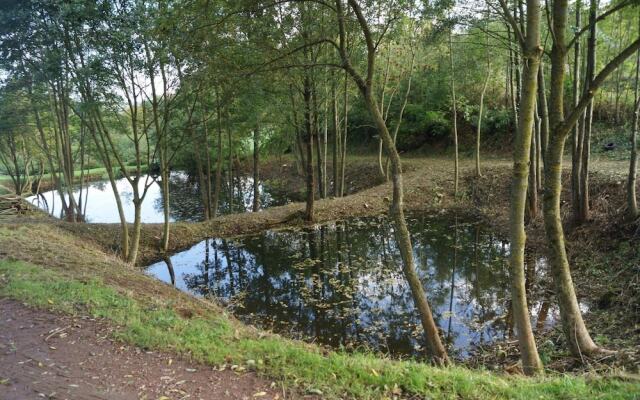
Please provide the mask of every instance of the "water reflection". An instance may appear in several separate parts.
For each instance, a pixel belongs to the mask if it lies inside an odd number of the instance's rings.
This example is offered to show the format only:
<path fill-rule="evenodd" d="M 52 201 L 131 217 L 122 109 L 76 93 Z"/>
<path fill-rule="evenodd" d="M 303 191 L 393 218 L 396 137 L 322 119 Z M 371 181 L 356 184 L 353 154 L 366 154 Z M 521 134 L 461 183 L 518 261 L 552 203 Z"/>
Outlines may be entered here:
<path fill-rule="evenodd" d="M 74 190 L 74 197 L 81 200 L 85 222 L 102 223 L 120 223 L 113 188 L 107 179 L 87 184 Z M 203 219 L 203 210 L 197 178 L 190 176 L 183 172 L 172 172 L 169 183 L 171 212 L 170 213 L 171 221 L 197 221 Z M 235 176 L 233 182 L 233 201 L 229 201 L 231 192 L 227 181 L 223 186 L 220 202 L 220 214 L 250 211 L 253 199 L 253 178 L 245 176 Z M 145 185 L 149 185 L 146 196 L 142 204 L 141 215 L 142 223 L 163 223 L 163 200 L 160 185 L 149 176 L 143 175 L 138 184 L 141 194 Z M 28 201 L 58 218 L 65 218 L 59 195 L 56 189 L 26 198 Z M 133 192 L 129 183 L 124 177 L 115 182 L 122 201 L 127 222 L 133 222 L 134 218 Z M 271 189 L 268 184 L 262 182 L 259 186 L 262 208 L 289 203 L 289 199 L 282 193 Z M 64 197 L 68 200 L 68 195 Z"/>
<path fill-rule="evenodd" d="M 250 323 L 294 337 L 313 340 L 333 347 L 350 348 L 363 347 L 396 355 L 424 355 L 424 338 L 420 317 L 416 313 L 411 292 L 403 275 L 392 227 L 384 217 L 348 220 L 304 230 L 268 231 L 263 234 L 231 240 L 208 239 L 170 258 L 177 288 L 202 296 L 213 296 L 226 304 L 240 318 Z M 453 355 L 465 358 L 474 348 L 509 336 L 510 330 L 507 317 L 509 288 L 506 261 L 508 244 L 497 239 L 480 226 L 424 217 L 408 219 L 413 242 L 417 274 L 428 296 L 434 316 Z M 172 282 L 167 263 L 160 262 L 150 266 L 147 272 L 166 282 Z M 532 299 L 534 307 L 543 309 Z"/>

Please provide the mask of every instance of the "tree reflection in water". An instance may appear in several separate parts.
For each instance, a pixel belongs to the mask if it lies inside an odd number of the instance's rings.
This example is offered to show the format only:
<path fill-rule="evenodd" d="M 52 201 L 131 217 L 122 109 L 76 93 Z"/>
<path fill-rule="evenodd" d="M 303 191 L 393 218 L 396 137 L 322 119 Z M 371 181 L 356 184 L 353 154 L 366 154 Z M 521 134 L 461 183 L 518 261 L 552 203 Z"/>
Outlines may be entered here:
<path fill-rule="evenodd" d="M 308 339 L 339 348 L 364 348 L 400 356 L 424 356 L 424 338 L 420 319 L 415 310 L 414 301 L 403 272 L 391 225 L 385 217 L 348 220 L 301 230 L 269 231 L 262 234 L 234 239 L 208 239 L 171 258 L 176 274 L 176 287 L 200 296 L 211 296 L 225 304 L 242 320 L 292 337 Z M 509 245 L 496 238 L 479 225 L 423 216 L 408 218 L 413 241 L 417 275 L 431 303 L 435 320 L 444 331 L 451 355 L 462 358 L 475 348 L 509 336 L 508 315 L 508 276 L 505 262 Z M 171 281 L 164 261 L 148 267 L 151 274 L 167 282 Z M 546 309 L 532 298 L 532 306 L 546 315 Z"/>

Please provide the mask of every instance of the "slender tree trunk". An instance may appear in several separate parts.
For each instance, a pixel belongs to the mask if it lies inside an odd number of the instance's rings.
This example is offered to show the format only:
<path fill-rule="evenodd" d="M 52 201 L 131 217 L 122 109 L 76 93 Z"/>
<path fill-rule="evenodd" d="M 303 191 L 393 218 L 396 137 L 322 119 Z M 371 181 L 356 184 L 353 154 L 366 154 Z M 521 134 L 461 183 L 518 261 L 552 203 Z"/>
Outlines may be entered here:
<path fill-rule="evenodd" d="M 312 222 L 314 219 L 315 186 L 314 158 L 313 149 L 314 139 L 314 131 L 312 113 L 312 96 L 311 83 L 308 74 L 305 72 L 303 93 L 304 103 L 305 140 L 306 156 L 306 199 L 305 220 Z"/>
<path fill-rule="evenodd" d="M 575 172 L 578 190 L 573 207 L 574 211 L 574 222 L 578 224 L 586 222 L 589 217 L 589 164 L 591 152 L 591 131 L 593 119 L 593 100 L 589 102 L 581 119 L 578 119 L 578 123 L 581 127 L 579 139 L 578 150 L 576 156 L 579 166 Z M 587 41 L 587 55 L 586 70 L 584 80 L 583 96 L 589 92 L 595 74 L 596 60 L 596 22 L 598 8 L 598 4 L 597 0 L 591 0 L 589 8 L 589 37 Z"/>
<path fill-rule="evenodd" d="M 234 196 L 233 171 L 233 146 L 231 130 L 229 126 L 229 117 L 227 113 L 227 124 L 226 129 L 227 127 L 228 145 L 228 174 L 229 196 L 229 212 L 233 214 Z"/>
<path fill-rule="evenodd" d="M 391 177 L 393 185 L 393 193 L 390 213 L 394 221 L 396 238 L 403 263 L 403 270 L 412 292 L 415 303 L 420 315 L 422 324 L 427 337 L 428 348 L 431 355 L 438 364 L 448 364 L 448 358 L 443 345 L 422 285 L 419 280 L 416 273 L 410 236 L 403 211 L 403 189 L 402 170 L 400 158 L 384 121 L 373 98 L 370 93 L 363 93 L 369 110 L 373 117 L 377 128 L 382 137 L 386 152 L 389 156 L 391 164 Z"/>
<path fill-rule="evenodd" d="M 170 199 L 169 182 L 170 174 L 165 160 L 164 162 L 165 166 L 161 168 L 161 178 L 162 176 L 161 186 L 163 201 L 163 232 L 161 246 L 162 250 L 166 252 L 168 249 L 170 230 Z"/>
<path fill-rule="evenodd" d="M 216 162 L 215 183 L 212 203 L 210 213 L 211 217 L 214 218 L 218 215 L 219 203 L 221 194 L 222 178 L 223 150 L 222 147 L 223 136 L 222 121 L 222 114 L 220 100 L 218 97 L 216 106 L 217 112 L 217 143 L 216 145 L 217 149 Z"/>
<path fill-rule="evenodd" d="M 332 159 L 333 175 L 333 196 L 338 197 L 340 193 L 340 187 L 339 183 L 340 173 L 339 169 L 340 165 L 341 141 L 341 133 L 339 121 L 338 108 L 337 96 L 335 84 L 335 80 L 332 78 L 332 91 L 331 95 L 332 101 L 333 131 Z"/>
<path fill-rule="evenodd" d="M 535 219 L 538 214 L 538 188 L 537 181 L 538 179 L 537 174 L 538 170 L 537 163 L 537 141 L 536 134 L 537 130 L 535 127 L 536 123 L 534 115 L 534 130 L 531 136 L 530 161 L 529 164 L 529 181 L 527 195 L 527 212 L 530 219 Z M 524 85 L 524 76 L 523 78 L 523 87 Z"/>
<path fill-rule="evenodd" d="M 630 138 L 631 147 L 628 179 L 627 184 L 627 209 L 628 219 L 633 220 L 639 217 L 640 215 L 638 208 L 636 191 L 637 179 L 638 147 L 637 139 L 639 127 L 640 113 L 640 49 L 637 53 L 636 60 L 634 96 L 635 103 L 632 127 Z"/>
<path fill-rule="evenodd" d="M 134 190 L 134 197 L 133 201 L 134 207 L 134 219 L 133 226 L 132 239 L 130 249 L 129 256 L 127 260 L 130 264 L 134 265 L 136 263 L 138 252 L 141 233 L 141 209 L 142 201 L 138 195 L 138 191 L 137 187 Z M 135 184 L 137 186 L 138 182 L 136 179 Z"/>
<path fill-rule="evenodd" d="M 563 330 L 570 350 L 573 355 L 578 357 L 596 352 L 598 348 L 591 338 L 582 317 L 571 276 L 565 246 L 560 207 L 562 164 L 562 159 L 566 137 L 563 133 L 558 131 L 564 120 L 564 83 L 566 59 L 566 33 L 568 9 L 568 0 L 558 0 L 553 3 L 553 23 L 554 39 L 551 55 L 551 92 L 549 106 L 550 126 L 554 128 L 550 135 L 550 139 L 545 160 L 545 170 L 543 208 L 545 229 L 549 247 L 549 259 L 550 267 L 554 280 L 556 295 L 559 304 Z"/>
<path fill-rule="evenodd" d="M 313 87 L 312 94 L 312 117 L 313 123 L 312 125 L 314 142 L 314 146 L 316 150 L 317 166 L 318 195 L 321 199 L 325 191 L 324 186 L 325 178 L 323 172 L 324 159 L 323 158 L 323 145 L 319 131 L 319 111 L 318 107 L 315 87 Z"/>
<path fill-rule="evenodd" d="M 481 177 L 480 154 L 481 138 L 482 120 L 483 114 L 484 98 L 490 77 L 490 64 L 491 63 L 487 62 L 487 69 L 485 79 L 481 93 L 479 105 L 478 119 L 478 123 L 476 131 L 475 161 L 475 171 L 476 177 Z"/>
<path fill-rule="evenodd" d="M 322 198 L 326 198 L 328 193 L 328 189 L 327 185 L 328 181 L 327 170 L 328 146 L 328 129 L 329 131 L 328 123 L 329 125 L 328 117 L 329 113 L 328 106 L 328 93 L 325 85 L 325 98 L 324 102 L 323 125 L 323 134 L 322 145 L 323 143 L 322 152 L 323 153 L 322 160 L 322 184 L 323 190 L 321 194 Z"/>
<path fill-rule="evenodd" d="M 254 129 L 253 136 L 253 200 L 252 211 L 255 212 L 259 211 L 260 205 L 259 176 L 259 127 L 257 124 Z"/>
<path fill-rule="evenodd" d="M 121 197 L 118 189 L 111 159 L 108 152 L 107 144 L 105 140 L 104 135 L 100 135 L 100 141 L 97 132 L 97 126 L 99 126 L 97 121 L 98 115 L 90 128 L 90 132 L 106 170 L 116 203 L 121 227 L 121 255 L 124 260 L 128 260 L 129 256 L 129 228 L 126 219 Z"/>
<path fill-rule="evenodd" d="M 539 193 L 542 189 L 542 159 L 543 157 L 541 141 L 542 141 L 542 119 L 539 113 L 539 103 L 536 102 L 536 114 L 534 122 L 535 124 L 535 135 L 536 149 L 535 153 L 536 171 L 536 189 Z"/>
<path fill-rule="evenodd" d="M 593 100 L 591 100 L 588 105 L 583 119 L 584 123 L 580 146 L 581 154 L 579 183 L 580 193 L 578 208 L 578 215 L 577 222 L 580 223 L 586 222 L 589 218 L 589 179 L 588 179 L 590 159 L 590 140 L 592 128 L 593 114 Z M 589 35 L 587 45 L 587 60 L 584 89 L 585 94 L 590 90 L 592 80 L 594 79 L 596 62 L 596 26 L 597 10 L 598 4 L 597 0 L 591 0 L 589 16 Z"/>
<path fill-rule="evenodd" d="M 544 156 L 547 150 L 549 138 L 549 119 L 547 99 L 543 62 L 541 59 L 538 71 L 538 109 L 541 121 L 540 136 L 540 144 L 542 152 L 543 163 L 545 163 Z"/>
<path fill-rule="evenodd" d="M 388 83 L 389 77 L 391 54 L 391 44 L 387 50 L 386 65 L 382 84 L 381 88 L 380 101 L 379 108 L 380 106 L 380 112 L 386 123 L 385 110 L 385 100 L 386 88 Z M 381 179 L 388 180 L 388 177 L 386 172 L 386 168 L 383 167 L 383 144 L 382 137 L 378 134 L 378 162 L 379 174 Z"/>
<path fill-rule="evenodd" d="M 455 87 L 455 78 L 453 54 L 453 45 L 452 38 L 453 32 L 449 32 L 449 57 L 451 73 L 450 82 L 451 97 L 452 117 L 452 131 L 454 143 L 454 194 L 457 198 L 458 194 L 459 168 L 458 145 L 457 118 L 456 90 Z"/>
<path fill-rule="evenodd" d="M 202 164 L 201 153 L 200 148 L 201 150 L 202 144 L 195 137 L 192 129 L 189 127 L 192 144 L 193 148 L 192 149 L 196 163 L 196 168 L 198 176 L 198 182 L 203 210 L 203 217 L 205 221 L 210 220 L 209 207 L 209 202 L 208 193 L 206 189 L 205 174 L 204 169 Z M 204 118 L 203 121 L 204 124 Z"/>
<path fill-rule="evenodd" d="M 549 259 L 554 281 L 562 319 L 563 330 L 572 354 L 578 357 L 596 352 L 598 348 L 591 338 L 582 317 L 571 276 L 568 260 L 565 248 L 564 235 L 560 214 L 561 173 L 562 169 L 562 156 L 565 142 L 554 137 L 551 140 L 547 158 L 548 165 L 545 170 L 544 218 L 549 246 Z"/>
<path fill-rule="evenodd" d="M 211 156 L 211 147 L 209 137 L 209 133 L 207 121 L 205 115 L 204 106 L 203 108 L 203 126 L 204 134 L 203 141 L 205 153 L 205 165 L 204 165 L 206 173 L 205 176 L 205 185 L 204 189 L 206 190 L 206 205 L 205 205 L 207 212 L 209 218 L 215 218 L 216 213 L 213 209 L 213 202 L 214 202 L 212 190 L 212 179 Z M 216 206 L 217 209 L 217 203 Z"/>
<path fill-rule="evenodd" d="M 344 83 L 344 98 L 343 102 L 344 126 L 342 138 L 342 152 L 340 164 L 341 171 L 340 184 L 340 197 L 344 196 L 346 193 L 345 175 L 346 167 L 347 145 L 348 123 L 348 77 L 347 72 L 345 72 Z"/>
<path fill-rule="evenodd" d="M 363 13 L 357 0 L 348 0 L 349 5 L 355 14 L 365 39 L 367 47 L 367 76 L 364 80 L 352 67 L 345 45 L 345 32 L 344 17 L 342 9 L 342 0 L 335 0 L 337 17 L 340 30 L 340 44 L 339 51 L 346 72 L 353 77 L 362 95 L 366 105 L 378 131 L 382 138 L 385 149 L 390 159 L 393 192 L 390 213 L 395 225 L 394 231 L 403 263 L 403 269 L 420 313 L 427 340 L 427 347 L 434 361 L 439 364 L 448 364 L 448 357 L 440 339 L 439 332 L 434 320 L 422 286 L 419 281 L 415 279 L 415 266 L 411 241 L 403 210 L 403 190 L 401 161 L 388 129 L 374 97 L 373 83 L 376 49 L 367 20 Z"/>
<path fill-rule="evenodd" d="M 582 161 L 584 126 L 580 118 L 573 129 L 572 142 L 572 172 L 571 176 L 572 190 L 572 205 L 575 222 L 580 220 L 580 203 L 582 195 L 581 178 Z M 573 107 L 577 107 L 581 95 L 580 88 L 581 54 L 581 39 L 577 38 L 574 43 L 573 87 Z M 576 0 L 575 6 L 576 8 L 576 16 L 575 25 L 577 30 L 581 30 L 581 13 L 582 5 L 581 0 Z"/>
<path fill-rule="evenodd" d="M 392 137 L 394 146 L 396 145 L 397 141 L 397 137 L 403 120 L 404 112 L 408 103 L 408 99 L 411 91 L 413 76 L 413 71 L 415 60 L 415 51 L 412 47 L 412 55 L 410 65 L 408 71 L 408 75 L 407 86 L 402 104 L 398 114 L 397 121 L 394 128 Z M 388 181 L 389 174 L 389 158 L 387 157 L 385 164 L 385 176 Z"/>
<path fill-rule="evenodd" d="M 542 364 L 539 358 L 531 326 L 527 302 L 524 263 L 525 246 L 526 242 L 525 223 L 525 206 L 527 195 L 529 168 L 529 164 L 531 160 L 531 149 L 535 107 L 536 101 L 538 71 L 542 50 L 540 43 L 540 5 L 538 0 L 527 0 L 527 29 L 525 41 L 522 47 L 523 54 L 527 61 L 524 63 L 523 74 L 522 95 L 519 109 L 518 126 L 514 147 L 514 164 L 511 190 L 510 211 L 510 228 L 511 250 L 510 257 L 512 308 L 524 370 L 529 375 L 542 372 Z M 535 185 L 531 189 L 535 192 Z"/>
<path fill-rule="evenodd" d="M 512 41 L 511 28 L 507 23 L 507 34 L 509 50 L 509 54 L 507 68 L 507 85 L 509 105 L 510 104 L 513 115 L 514 126 L 517 127 L 518 123 L 518 115 L 517 106 L 516 95 L 514 87 L 514 65 L 516 64 L 515 60 L 514 51 L 512 47 Z"/>

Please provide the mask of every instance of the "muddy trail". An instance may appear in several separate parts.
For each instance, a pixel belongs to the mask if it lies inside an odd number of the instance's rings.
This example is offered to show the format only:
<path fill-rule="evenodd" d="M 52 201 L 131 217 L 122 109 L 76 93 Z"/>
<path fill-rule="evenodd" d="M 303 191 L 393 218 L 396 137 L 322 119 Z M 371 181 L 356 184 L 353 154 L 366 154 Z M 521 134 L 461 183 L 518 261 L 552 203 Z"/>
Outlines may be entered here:
<path fill-rule="evenodd" d="M 113 328 L 103 322 L 84 316 L 69 317 L 33 309 L 12 300 L 0 299 L 1 330 L 0 335 L 0 400 L 46 399 L 105 400 L 152 399 L 283 399 L 282 389 L 250 372 L 221 371 L 211 367 L 179 359 L 174 355 L 143 350 L 116 342 L 112 338 Z"/>

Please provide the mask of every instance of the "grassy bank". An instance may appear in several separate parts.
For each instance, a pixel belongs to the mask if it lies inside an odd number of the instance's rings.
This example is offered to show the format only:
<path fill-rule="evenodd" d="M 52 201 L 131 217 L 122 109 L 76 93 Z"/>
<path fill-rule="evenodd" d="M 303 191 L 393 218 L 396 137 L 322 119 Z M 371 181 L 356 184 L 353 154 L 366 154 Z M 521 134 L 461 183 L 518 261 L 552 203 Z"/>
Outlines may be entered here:
<path fill-rule="evenodd" d="M 236 370 L 255 369 L 258 373 L 310 393 L 322 393 L 325 398 L 388 398 L 398 394 L 425 396 L 434 399 L 464 398 L 469 399 L 593 398 L 602 399 L 633 399 L 640 393 L 640 385 L 614 379 L 555 375 L 533 379 L 506 376 L 461 368 L 438 368 L 410 361 L 395 361 L 364 354 L 347 354 L 339 352 L 324 352 L 317 347 L 242 328 L 221 313 L 210 313 L 186 316 L 174 309 L 171 304 L 144 302 L 131 294 L 110 286 L 97 276 L 85 276 L 83 280 L 70 279 L 59 272 L 25 262 L 4 260 L 0 262 L 0 295 L 10 297 L 34 306 L 72 314 L 88 314 L 97 318 L 103 318 L 118 326 L 116 335 L 118 339 L 148 349 L 171 351 L 190 356 L 197 361 L 216 366 L 232 364 Z"/>
<path fill-rule="evenodd" d="M 84 171 L 75 170 L 74 173 L 74 178 L 79 180 L 83 173 L 85 181 L 93 181 L 97 180 L 108 179 L 107 169 L 103 167 L 97 167 L 99 168 L 84 169 Z M 10 176 L 6 175 L 0 174 L 0 195 L 3 187 L 7 190 L 14 187 Z M 41 190 L 47 190 L 53 185 L 52 176 L 49 172 L 42 175 Z M 136 167 L 127 167 L 127 171 L 135 171 Z M 147 167 L 143 165 L 142 172 L 146 171 Z M 116 176 L 121 175 L 119 169 L 116 172 Z M 61 173 L 59 178 L 63 179 Z"/>

